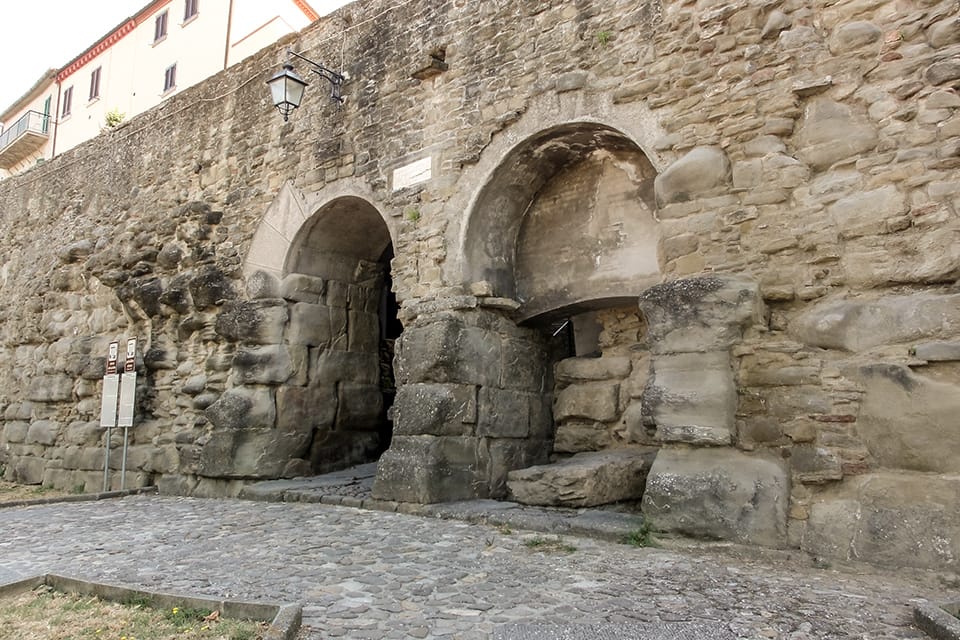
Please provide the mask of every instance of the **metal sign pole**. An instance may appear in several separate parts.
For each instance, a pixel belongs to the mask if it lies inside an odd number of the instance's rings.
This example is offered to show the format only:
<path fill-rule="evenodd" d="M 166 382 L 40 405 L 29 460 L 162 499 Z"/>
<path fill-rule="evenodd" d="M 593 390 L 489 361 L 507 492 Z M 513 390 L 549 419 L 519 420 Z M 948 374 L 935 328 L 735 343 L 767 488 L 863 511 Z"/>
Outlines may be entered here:
<path fill-rule="evenodd" d="M 100 427 L 106 427 L 106 443 L 104 463 L 104 469 L 103 492 L 109 491 L 110 476 L 110 455 L 112 440 L 112 430 L 117 423 L 117 407 L 119 392 L 119 377 L 117 364 L 118 360 L 119 342 L 114 341 L 110 343 L 109 347 L 106 372 L 103 378 L 103 388 L 101 408 Z"/>
<path fill-rule="evenodd" d="M 133 426 L 134 418 L 136 379 L 136 354 L 137 338 L 129 338 L 127 342 L 124 370 L 120 382 L 119 405 L 117 426 L 124 428 L 124 438 L 121 468 L 121 490 L 125 489 L 126 466 L 128 445 L 129 428 Z"/>

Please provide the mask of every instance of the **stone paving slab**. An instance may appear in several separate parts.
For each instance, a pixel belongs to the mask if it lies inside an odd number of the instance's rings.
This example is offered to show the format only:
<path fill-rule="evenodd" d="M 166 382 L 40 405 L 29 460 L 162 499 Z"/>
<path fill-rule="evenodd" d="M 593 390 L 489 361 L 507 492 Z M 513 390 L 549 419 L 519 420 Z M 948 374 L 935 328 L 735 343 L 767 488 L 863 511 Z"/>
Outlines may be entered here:
<path fill-rule="evenodd" d="M 697 623 L 664 623 L 643 625 L 632 624 L 566 625 L 533 625 L 529 624 L 507 625 L 494 631 L 492 640 L 677 640 L 734 640 L 734 636 L 727 630 L 716 625 Z"/>
<path fill-rule="evenodd" d="M 5 509 L 0 515 L 0 576 L 20 577 L 59 572 L 87 580 L 225 599 L 303 603 L 303 640 L 326 638 L 491 638 L 515 625 L 570 624 L 633 627 L 652 634 L 670 624 L 710 623 L 738 640 L 777 638 L 788 640 L 898 640 L 927 637 L 912 622 L 914 604 L 960 600 L 960 584 L 930 573 L 855 566 L 817 568 L 805 557 L 742 548 L 677 550 L 639 548 L 591 538 L 563 536 L 564 546 L 575 547 L 571 552 L 549 552 L 528 543 L 545 534 L 459 521 L 306 503 L 277 503 L 156 496 L 137 496 L 108 501 L 41 505 Z"/>

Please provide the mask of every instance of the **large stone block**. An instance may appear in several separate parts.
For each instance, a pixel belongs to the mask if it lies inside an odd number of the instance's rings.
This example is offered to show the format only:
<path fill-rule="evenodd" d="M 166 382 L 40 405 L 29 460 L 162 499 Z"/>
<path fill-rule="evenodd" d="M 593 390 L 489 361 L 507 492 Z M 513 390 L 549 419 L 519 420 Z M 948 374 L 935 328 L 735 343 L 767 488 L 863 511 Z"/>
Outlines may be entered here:
<path fill-rule="evenodd" d="M 839 161 L 874 148 L 878 141 L 878 134 L 875 128 L 864 118 L 855 114 L 848 106 L 825 98 L 821 98 L 812 101 L 807 104 L 802 122 L 796 135 L 797 145 L 800 150 L 800 158 L 817 170 L 824 170 Z"/>
<path fill-rule="evenodd" d="M 711 351 L 729 348 L 740 341 L 745 328 L 763 320 L 764 311 L 757 283 L 718 276 L 704 276 L 673 281 L 652 287 L 639 296 L 639 305 L 648 323 L 648 341 L 652 353 L 681 353 Z"/>
<path fill-rule="evenodd" d="M 507 484 L 507 476 L 510 471 L 544 463 L 548 460 L 550 447 L 547 441 L 535 439 L 494 439 L 489 438 L 481 440 L 479 451 L 481 466 L 486 468 L 486 474 L 490 497 L 499 499 L 506 498 L 508 493 Z"/>
<path fill-rule="evenodd" d="M 647 475 L 657 451 L 650 449 L 621 449 L 595 453 L 580 453 L 560 462 L 512 471 L 508 474 L 507 485 L 512 499 L 520 504 L 571 507 L 588 507 L 628 500 L 637 500 L 642 497 Z"/>
<path fill-rule="evenodd" d="M 759 456 L 751 456 L 732 449 L 700 449 L 686 450 L 662 449 L 650 469 L 642 503 L 643 513 L 658 530 L 676 532 L 698 537 L 712 538 L 781 548 L 786 542 L 786 518 L 790 495 L 789 474 L 779 461 Z"/>
<path fill-rule="evenodd" d="M 390 449 L 379 460 L 377 475 L 373 488 L 373 498 L 425 504 L 490 497 L 490 489 L 487 473 L 479 457 L 480 439 L 468 437 L 404 436 L 396 435 L 392 440 Z"/>
<path fill-rule="evenodd" d="M 957 571 L 960 567 L 960 477 L 913 473 L 880 472 L 850 478 L 819 495 L 811 505 L 809 518 L 802 537 L 801 548 L 809 553 L 828 557 L 869 562 L 889 566 L 911 566 L 939 571 Z"/>
<path fill-rule="evenodd" d="M 960 381 L 940 380 L 915 373 L 907 366 L 892 364 L 875 364 L 845 370 L 843 374 L 859 383 L 865 391 L 857 420 L 857 431 L 873 457 L 881 467 L 943 473 L 960 473 L 960 429 L 957 425 L 957 417 L 960 413 Z"/>
<path fill-rule="evenodd" d="M 383 395 L 379 386 L 352 382 L 344 382 L 339 385 L 338 392 L 338 408 L 336 422 L 337 431 L 376 430 L 381 426 L 385 419 L 383 412 Z"/>
<path fill-rule="evenodd" d="M 277 429 L 227 429 L 213 431 L 201 446 L 193 466 L 193 471 L 198 475 L 216 478 L 278 478 L 301 445 L 298 440 L 283 437 Z"/>
<path fill-rule="evenodd" d="M 276 411 L 274 395 L 271 389 L 263 387 L 238 387 L 225 391 L 217 401 L 206 408 L 204 415 L 217 429 L 240 429 L 271 428 L 275 425 Z"/>
<path fill-rule="evenodd" d="M 261 270 L 256 270 L 247 277 L 246 286 L 247 296 L 253 300 L 282 298 L 281 291 L 281 284 L 277 276 L 269 272 Z"/>
<path fill-rule="evenodd" d="M 504 389 L 515 389 L 534 392 L 543 392 L 548 385 L 549 375 L 547 368 L 548 356 L 544 347 L 541 343 L 530 340 L 511 337 L 502 340 L 501 349 L 502 358 L 501 365 L 501 374 L 498 386 Z"/>
<path fill-rule="evenodd" d="M 871 234 L 877 234 L 886 232 L 888 220 L 904 215 L 908 210 L 905 196 L 891 184 L 874 190 L 858 192 L 840 199 L 828 207 L 828 212 L 834 220 L 842 236 L 848 238 Z"/>
<path fill-rule="evenodd" d="M 290 321 L 286 339 L 293 344 L 316 346 L 339 350 L 347 350 L 348 344 L 348 331 L 347 312 L 344 308 L 331 307 L 324 305 L 300 302 L 293 305 L 290 311 Z"/>
<path fill-rule="evenodd" d="M 570 358 L 559 361 L 555 366 L 555 376 L 557 383 L 564 384 L 586 381 L 619 380 L 627 377 L 631 371 L 631 362 L 629 357 L 623 356 L 615 357 L 587 358 L 584 357 Z"/>
<path fill-rule="evenodd" d="M 296 362 L 291 352 L 294 348 L 283 345 L 265 345 L 263 346 L 245 346 L 238 348 L 233 357 L 233 372 L 236 380 L 242 384 L 279 384 L 285 382 L 297 373 L 300 368 L 294 365 L 306 366 L 305 358 L 306 354 L 301 346 L 304 362 Z"/>
<path fill-rule="evenodd" d="M 28 399 L 37 402 L 65 402 L 73 399 L 73 379 L 65 375 L 49 375 L 37 376 L 31 380 L 28 392 Z"/>
<path fill-rule="evenodd" d="M 469 385 L 432 384 L 410 384 L 399 387 L 393 406 L 394 416 L 394 435 L 409 435 L 466 436 L 473 435 L 474 426 L 477 421 L 477 387 Z"/>
<path fill-rule="evenodd" d="M 308 455 L 311 441 L 315 432 L 329 430 L 333 425 L 337 413 L 338 401 L 336 387 L 315 385 L 307 387 L 298 387 L 282 386 L 276 391 L 277 415 L 276 424 L 279 438 L 284 442 L 284 451 L 288 458 L 304 458 Z"/>
<path fill-rule="evenodd" d="M 23 443 L 26 439 L 30 427 L 30 423 L 25 421 L 9 421 L 4 424 L 3 433 L 3 442 L 11 444 L 16 444 Z"/>
<path fill-rule="evenodd" d="M 379 345 L 379 319 L 378 314 L 352 310 L 348 312 L 348 350 L 355 352 L 377 353 Z"/>
<path fill-rule="evenodd" d="M 654 183 L 656 199 L 659 206 L 695 199 L 700 195 L 729 182 L 730 162 L 723 150 L 718 147 L 696 147 L 675 162 L 657 176 Z"/>
<path fill-rule="evenodd" d="M 310 348 L 310 380 L 311 384 L 332 386 L 339 382 L 352 382 L 370 384 L 377 384 L 380 374 L 378 354 L 348 352 L 346 351 L 316 349 Z"/>
<path fill-rule="evenodd" d="M 229 341 L 265 345 L 281 343 L 288 316 L 286 305 L 279 299 L 243 301 L 226 302 L 216 318 L 215 331 Z"/>
<path fill-rule="evenodd" d="M 478 328 L 468 327 L 453 319 L 445 318 L 435 322 L 406 330 L 400 337 L 396 363 L 398 383 L 419 382 L 444 382 L 490 386 L 497 386 L 501 376 L 501 341 L 497 333 Z"/>
<path fill-rule="evenodd" d="M 875 300 L 850 300 L 823 303 L 812 308 L 790 323 L 789 331 L 797 339 L 811 346 L 856 351 L 865 351 L 877 346 L 907 343 L 913 341 L 941 337 L 951 337 L 960 333 L 960 294 L 944 295 L 921 293 L 907 296 L 889 296 Z"/>
<path fill-rule="evenodd" d="M 47 420 L 39 420 L 31 424 L 27 433 L 25 441 L 26 444 L 35 444 L 52 445 L 57 441 L 61 429 L 61 425 L 55 422 Z"/>
<path fill-rule="evenodd" d="M 530 435 L 531 411 L 531 403 L 539 401 L 539 395 L 520 391 L 513 391 L 488 387 L 484 387 L 479 390 L 478 399 L 478 412 L 477 435 L 499 438 L 524 438 Z"/>
<path fill-rule="evenodd" d="M 620 384 L 616 382 L 587 382 L 571 385 L 561 390 L 557 395 L 554 405 L 554 419 L 558 421 L 565 421 L 570 419 L 589 420 L 600 422 L 608 422 L 616 419 L 620 413 L 619 408 Z"/>
<path fill-rule="evenodd" d="M 683 442 L 706 445 L 730 445 L 734 430 L 738 398 L 729 353 L 722 351 L 699 354 L 658 355 L 652 359 L 652 376 L 642 399 L 646 412 L 651 416 L 657 428 L 657 439 L 664 442 Z"/>
<path fill-rule="evenodd" d="M 219 268 L 212 266 L 206 266 L 200 268 L 195 276 L 191 279 L 187 285 L 195 308 L 201 310 L 220 305 L 237 297 L 231 281 Z"/>
<path fill-rule="evenodd" d="M 597 451 L 608 448 L 614 442 L 609 426 L 603 423 L 584 421 L 571 421 L 557 426 L 554 438 L 554 451 L 558 453 L 575 453 Z"/>
<path fill-rule="evenodd" d="M 296 273 L 291 273 L 284 277 L 280 285 L 281 297 L 290 301 L 311 303 L 316 304 L 326 292 L 326 281 L 320 278 Z"/>

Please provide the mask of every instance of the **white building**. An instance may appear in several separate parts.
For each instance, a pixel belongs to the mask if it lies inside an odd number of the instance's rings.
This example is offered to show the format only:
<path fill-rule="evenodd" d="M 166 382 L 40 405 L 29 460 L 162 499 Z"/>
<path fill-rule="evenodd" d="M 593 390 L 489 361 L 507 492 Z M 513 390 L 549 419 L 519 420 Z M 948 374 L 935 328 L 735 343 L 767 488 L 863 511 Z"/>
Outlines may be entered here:
<path fill-rule="evenodd" d="M 60 69 L 46 72 L 20 99 L 0 114 L 4 127 L 0 135 L 0 177 L 18 173 L 96 136 L 104 127 L 147 110 L 178 91 L 195 84 L 267 46 L 288 33 L 302 29 L 319 17 L 305 0 L 155 0 L 114 28 Z"/>

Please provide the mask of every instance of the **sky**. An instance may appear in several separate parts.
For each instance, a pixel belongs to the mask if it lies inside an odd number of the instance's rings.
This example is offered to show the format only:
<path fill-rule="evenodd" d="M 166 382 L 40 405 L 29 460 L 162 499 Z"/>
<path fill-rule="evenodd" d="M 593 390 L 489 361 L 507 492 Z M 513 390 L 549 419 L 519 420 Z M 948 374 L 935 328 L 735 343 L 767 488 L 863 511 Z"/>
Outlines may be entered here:
<path fill-rule="evenodd" d="M 0 22 L 0 69 L 3 78 L 0 84 L 0 113 L 28 91 L 47 69 L 59 69 L 120 23 L 148 4 L 149 0 L 32 0 L 24 2 L 6 0 L 3 4 Z M 345 4 L 347 0 L 309 0 L 311 5 L 320 15 L 324 15 Z"/>

